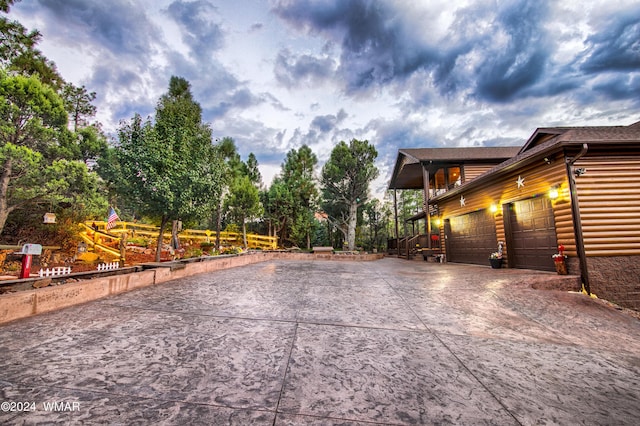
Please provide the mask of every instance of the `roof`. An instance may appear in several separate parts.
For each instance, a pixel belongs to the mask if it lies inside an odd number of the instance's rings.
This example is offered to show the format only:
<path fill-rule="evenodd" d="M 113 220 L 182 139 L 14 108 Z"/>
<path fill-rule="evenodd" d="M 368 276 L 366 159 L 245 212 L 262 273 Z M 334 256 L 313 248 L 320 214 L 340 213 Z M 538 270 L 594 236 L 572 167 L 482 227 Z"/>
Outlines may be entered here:
<path fill-rule="evenodd" d="M 422 164 L 438 163 L 438 165 L 455 164 L 483 163 L 487 162 L 498 163 L 514 156 L 520 151 L 520 147 L 457 147 L 453 148 L 404 148 L 399 150 L 393 173 L 389 185 L 389 189 L 423 189 L 423 173 Z"/>
<path fill-rule="evenodd" d="M 419 162 L 454 162 L 454 163 L 475 161 L 490 160 L 512 157 L 518 153 L 521 147 L 508 147 L 464 147 L 442 148 L 414 148 L 400 149 L 399 152 Z"/>
<path fill-rule="evenodd" d="M 565 127 L 539 128 L 535 131 L 522 148 L 519 153 L 523 153 L 535 146 L 557 137 L 561 140 L 566 141 L 576 141 L 603 142 L 615 140 L 624 141 L 624 140 L 631 141 L 640 139 L 640 121 L 627 126 L 600 126 L 578 127 Z"/>
<path fill-rule="evenodd" d="M 436 202 L 455 196 L 461 192 L 481 185 L 494 178 L 496 174 L 508 171 L 547 155 L 552 152 L 568 147 L 576 147 L 575 151 L 584 144 L 589 144 L 610 147 L 617 145 L 631 145 L 640 148 L 640 122 L 627 126 L 591 127 L 557 128 L 547 129 L 537 129 L 529 140 L 516 156 L 507 160 L 479 176 L 473 180 L 429 200 Z"/>

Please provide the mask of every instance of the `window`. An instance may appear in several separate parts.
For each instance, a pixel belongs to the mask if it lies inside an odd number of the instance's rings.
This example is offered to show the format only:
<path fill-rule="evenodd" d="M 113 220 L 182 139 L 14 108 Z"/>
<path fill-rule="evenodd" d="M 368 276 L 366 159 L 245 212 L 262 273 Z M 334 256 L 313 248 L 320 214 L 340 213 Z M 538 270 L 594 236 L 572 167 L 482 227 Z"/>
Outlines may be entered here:
<path fill-rule="evenodd" d="M 448 175 L 448 189 L 452 189 L 453 188 L 461 185 L 462 184 L 460 167 L 450 167 L 447 169 Z"/>
<path fill-rule="evenodd" d="M 462 184 L 461 167 L 459 166 L 452 166 L 438 169 L 436 172 L 430 175 L 429 190 L 429 198 L 434 197 L 439 195 Z"/>

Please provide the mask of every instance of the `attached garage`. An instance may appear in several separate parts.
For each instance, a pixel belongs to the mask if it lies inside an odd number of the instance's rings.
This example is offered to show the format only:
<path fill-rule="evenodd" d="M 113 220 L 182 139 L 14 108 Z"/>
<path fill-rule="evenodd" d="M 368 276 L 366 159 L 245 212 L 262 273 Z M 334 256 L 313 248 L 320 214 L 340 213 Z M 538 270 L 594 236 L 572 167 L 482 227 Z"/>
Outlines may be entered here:
<path fill-rule="evenodd" d="M 445 232 L 446 240 L 447 260 L 451 262 L 469 263 L 487 265 L 490 253 L 495 252 L 497 248 L 497 241 L 494 215 L 487 209 L 486 209 L 450 218 L 445 221 Z"/>
<path fill-rule="evenodd" d="M 557 253 L 557 241 L 554 216 L 552 204 L 548 197 L 536 197 L 508 204 L 508 214 L 505 214 L 506 221 L 507 247 L 510 265 L 516 268 L 555 271 L 552 255 Z"/>

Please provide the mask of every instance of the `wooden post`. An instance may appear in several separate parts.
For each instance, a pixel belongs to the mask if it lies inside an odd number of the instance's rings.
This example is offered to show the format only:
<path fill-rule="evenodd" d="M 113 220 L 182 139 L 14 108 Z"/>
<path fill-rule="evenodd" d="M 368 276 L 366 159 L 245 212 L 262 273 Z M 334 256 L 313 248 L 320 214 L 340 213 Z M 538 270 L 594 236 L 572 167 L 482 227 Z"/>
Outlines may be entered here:
<path fill-rule="evenodd" d="M 398 259 L 400 257 L 399 236 L 398 213 L 397 204 L 397 191 L 394 187 L 394 209 L 395 223 L 396 243 L 397 255 Z"/>
<path fill-rule="evenodd" d="M 428 245 L 428 249 L 432 249 L 431 232 L 430 212 L 429 203 L 429 173 L 425 165 L 426 164 L 422 164 L 423 183 L 423 187 L 425 203 L 425 230 L 427 235 Z"/>

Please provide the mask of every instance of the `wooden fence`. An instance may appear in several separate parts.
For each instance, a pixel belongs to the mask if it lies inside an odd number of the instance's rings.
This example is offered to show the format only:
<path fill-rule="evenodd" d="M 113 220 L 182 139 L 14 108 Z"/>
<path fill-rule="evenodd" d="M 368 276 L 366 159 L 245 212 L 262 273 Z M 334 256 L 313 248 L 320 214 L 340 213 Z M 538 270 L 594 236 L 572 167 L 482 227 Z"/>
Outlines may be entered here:
<path fill-rule="evenodd" d="M 119 243 L 121 235 L 126 232 L 128 238 L 143 237 L 157 239 L 159 231 L 158 226 L 129 222 L 117 221 L 111 229 L 106 230 L 107 222 L 101 221 L 88 221 L 81 224 L 83 228 L 79 236 L 91 247 L 107 252 L 113 256 L 119 257 L 120 253 L 118 249 L 113 248 L 114 242 Z M 178 236 L 182 242 L 188 241 L 200 243 L 205 242 L 215 242 L 216 235 L 215 231 L 186 229 L 179 232 Z M 273 250 L 277 249 L 277 238 L 250 233 L 246 235 L 248 248 L 253 249 Z M 243 238 L 241 233 L 229 232 L 220 232 L 220 240 L 222 245 L 243 246 Z M 163 238 L 169 240 L 171 236 L 171 227 L 163 233 Z"/>

